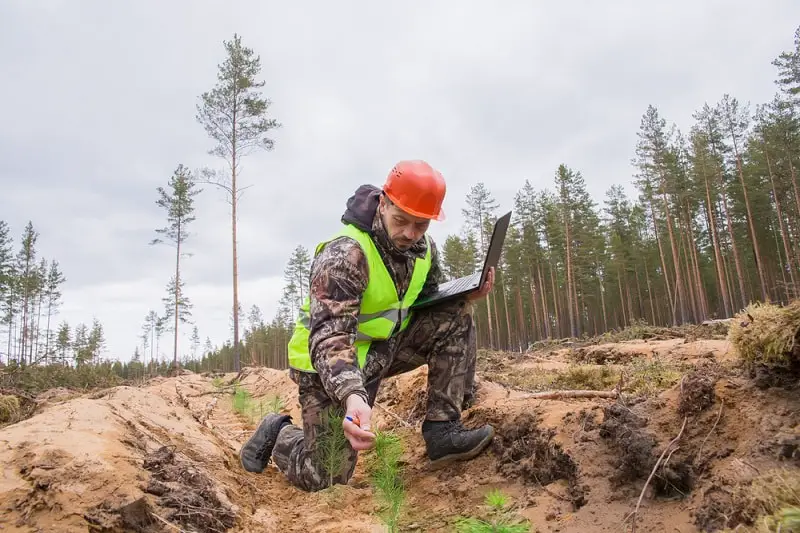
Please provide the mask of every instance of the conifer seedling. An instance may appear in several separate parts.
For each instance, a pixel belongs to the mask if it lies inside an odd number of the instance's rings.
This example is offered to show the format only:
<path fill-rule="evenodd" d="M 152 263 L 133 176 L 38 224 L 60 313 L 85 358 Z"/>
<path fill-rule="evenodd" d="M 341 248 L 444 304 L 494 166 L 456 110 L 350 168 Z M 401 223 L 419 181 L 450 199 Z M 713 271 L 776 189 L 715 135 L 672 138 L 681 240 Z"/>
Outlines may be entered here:
<path fill-rule="evenodd" d="M 405 490 L 400 461 L 403 451 L 402 441 L 398 435 L 379 430 L 375 432 L 376 438 L 373 450 L 367 461 L 366 468 L 379 501 L 383 504 L 383 511 L 379 514 L 391 533 L 397 531 L 398 522 L 402 506 L 405 500 Z"/>
<path fill-rule="evenodd" d="M 318 438 L 318 449 L 323 467 L 328 476 L 329 486 L 332 486 L 334 477 L 340 473 L 345 466 L 347 450 L 346 452 L 347 440 L 343 428 L 343 415 L 336 409 L 332 407 L 328 407 L 322 414 L 325 430 Z"/>

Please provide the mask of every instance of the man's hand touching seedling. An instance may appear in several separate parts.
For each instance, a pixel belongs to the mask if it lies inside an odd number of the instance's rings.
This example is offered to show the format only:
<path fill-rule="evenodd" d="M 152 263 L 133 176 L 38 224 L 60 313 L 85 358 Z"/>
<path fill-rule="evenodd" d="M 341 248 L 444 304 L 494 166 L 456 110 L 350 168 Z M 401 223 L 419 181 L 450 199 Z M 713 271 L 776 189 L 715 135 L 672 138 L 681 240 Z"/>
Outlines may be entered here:
<path fill-rule="evenodd" d="M 360 395 L 352 394 L 346 398 L 346 414 L 343 424 L 344 432 L 353 449 L 358 451 L 369 449 L 374 445 L 375 435 L 370 431 L 371 408 Z"/>

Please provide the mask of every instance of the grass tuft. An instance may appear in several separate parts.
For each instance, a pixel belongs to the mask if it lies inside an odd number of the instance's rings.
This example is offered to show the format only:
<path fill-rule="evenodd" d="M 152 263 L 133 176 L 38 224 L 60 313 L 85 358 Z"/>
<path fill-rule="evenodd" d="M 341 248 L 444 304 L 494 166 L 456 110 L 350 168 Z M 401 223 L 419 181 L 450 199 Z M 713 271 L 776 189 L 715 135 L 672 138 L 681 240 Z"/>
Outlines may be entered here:
<path fill-rule="evenodd" d="M 484 503 L 488 510 L 488 515 L 485 520 L 474 517 L 458 517 L 454 523 L 456 533 L 526 533 L 533 530 L 528 521 L 514 516 L 513 512 L 507 508 L 509 501 L 508 496 L 497 489 L 493 489 L 486 494 Z"/>
<path fill-rule="evenodd" d="M 734 530 L 726 529 L 725 533 L 733 531 L 740 533 L 800 533 L 800 473 L 795 471 L 780 469 L 776 469 L 762 474 L 754 480 L 749 485 L 738 487 L 733 494 L 733 499 L 731 505 L 735 510 L 735 514 L 741 523 Z"/>
<path fill-rule="evenodd" d="M 280 413 L 284 408 L 284 403 L 282 398 L 277 395 L 272 395 L 257 399 L 253 398 L 252 394 L 237 383 L 234 386 L 234 392 L 232 402 L 233 410 L 252 423 L 256 424 L 266 415 L 272 413 Z"/>
<path fill-rule="evenodd" d="M 13 423 L 18 421 L 20 416 L 21 410 L 19 399 L 17 396 L 0 394 L 0 424 Z"/>
<path fill-rule="evenodd" d="M 749 306 L 741 313 L 734 316 L 729 333 L 729 339 L 736 347 L 740 357 L 746 364 L 762 364 L 769 367 L 789 367 L 800 355 L 798 346 L 800 334 L 800 298 L 783 307 L 764 303 L 756 303 Z"/>

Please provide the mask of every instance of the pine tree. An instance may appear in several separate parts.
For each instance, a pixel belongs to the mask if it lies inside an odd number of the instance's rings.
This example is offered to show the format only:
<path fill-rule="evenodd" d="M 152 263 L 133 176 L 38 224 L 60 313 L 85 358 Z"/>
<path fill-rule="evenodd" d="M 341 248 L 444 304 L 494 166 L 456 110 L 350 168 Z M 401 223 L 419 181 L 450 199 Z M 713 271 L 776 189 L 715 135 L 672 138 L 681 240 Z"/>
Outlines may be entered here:
<path fill-rule="evenodd" d="M 662 266 L 670 302 L 673 312 L 673 324 L 684 323 L 688 320 L 683 274 L 678 255 L 678 247 L 674 229 L 674 221 L 670 209 L 668 195 L 671 190 L 670 185 L 671 176 L 669 172 L 670 140 L 665 129 L 665 120 L 659 116 L 657 109 L 651 104 L 642 118 L 636 151 L 637 157 L 636 163 L 639 170 L 639 186 L 650 207 L 653 227 L 659 242 Z M 672 272 L 668 268 L 658 231 L 658 227 L 662 221 L 666 227 L 672 256 Z M 656 203 L 661 208 L 663 219 L 659 218 L 656 213 Z M 673 305 L 672 287 L 675 287 L 676 301 Z M 674 276 L 674 284 L 670 282 L 670 276 Z"/>
<path fill-rule="evenodd" d="M 226 57 L 225 61 L 218 66 L 218 83 L 211 91 L 202 93 L 196 117 L 216 144 L 209 153 L 224 159 L 231 173 L 206 171 L 207 182 L 226 190 L 231 205 L 233 282 L 232 308 L 233 320 L 234 370 L 240 371 L 239 353 L 239 308 L 237 238 L 237 210 L 239 198 L 244 189 L 240 185 L 240 159 L 257 147 L 270 151 L 274 146 L 274 141 L 266 135 L 271 130 L 282 126 L 275 119 L 267 118 L 267 112 L 271 104 L 270 100 L 261 96 L 257 90 L 266 84 L 262 81 L 255 81 L 261 70 L 260 56 L 255 55 L 253 50 L 242 45 L 240 36 L 235 34 L 232 41 L 223 41 Z"/>
<path fill-rule="evenodd" d="M 474 235 L 470 234 L 466 238 L 462 238 L 456 235 L 448 235 L 442 248 L 441 264 L 445 274 L 450 280 L 473 274 L 477 260 L 477 244 L 475 240 Z"/>
<path fill-rule="evenodd" d="M 200 338 L 198 328 L 196 325 L 194 325 L 191 338 L 190 337 L 191 347 L 192 359 L 193 361 L 197 359 L 197 352 L 200 345 Z"/>
<path fill-rule="evenodd" d="M 67 361 L 67 353 L 70 348 L 71 344 L 70 329 L 69 325 L 66 321 L 62 321 L 59 325 L 55 343 L 60 355 L 60 364 L 65 365 Z"/>
<path fill-rule="evenodd" d="M 494 222 L 495 214 L 498 204 L 482 181 L 470 188 L 466 199 L 467 207 L 461 210 L 465 220 L 465 234 L 476 240 L 478 252 L 476 259 L 485 256 L 489 243 L 491 226 Z M 493 322 L 493 308 L 497 306 L 493 304 L 494 292 L 488 298 L 480 302 L 480 306 L 486 305 L 487 327 L 490 347 L 495 347 L 495 333 L 497 329 Z M 477 263 L 472 269 L 478 268 Z"/>
<path fill-rule="evenodd" d="M 782 52 L 772 63 L 778 70 L 778 77 L 775 81 L 782 91 L 791 97 L 797 98 L 800 94 L 800 27 L 799 25 L 794 34 L 794 50 L 787 52 Z"/>
<path fill-rule="evenodd" d="M 7 361 L 11 361 L 12 353 L 13 329 L 13 305 L 15 290 L 15 280 L 16 282 L 13 248 L 13 239 L 10 228 L 5 221 L 0 220 L 0 314 L 0 324 L 8 326 L 7 335 L 8 335 L 6 355 Z"/>
<path fill-rule="evenodd" d="M 39 235 L 34 229 L 30 220 L 25 227 L 21 241 L 21 246 L 16 257 L 16 268 L 18 275 L 18 290 L 21 297 L 21 310 L 22 314 L 21 335 L 19 342 L 19 350 L 18 359 L 23 364 L 33 364 L 33 328 L 34 322 L 32 312 L 33 303 L 36 295 L 37 284 L 36 273 L 36 245 Z"/>
<path fill-rule="evenodd" d="M 89 330 L 85 323 L 79 323 L 74 330 L 74 337 L 72 345 L 74 359 L 77 366 L 81 366 L 90 363 L 93 355 L 89 345 Z"/>
<path fill-rule="evenodd" d="M 50 357 L 51 323 L 51 317 L 58 314 L 58 308 L 61 303 L 61 295 L 60 286 L 67 280 L 60 270 L 58 261 L 53 260 L 48 271 L 46 280 L 47 320 L 46 329 L 45 358 Z"/>
<path fill-rule="evenodd" d="M 308 286 L 310 273 L 310 260 L 308 252 L 303 246 L 297 246 L 294 250 L 288 262 L 284 272 L 284 280 L 292 299 L 292 310 L 299 309 L 308 295 L 305 290 Z"/>
<path fill-rule="evenodd" d="M 94 317 L 91 330 L 89 332 L 86 343 L 86 351 L 88 360 L 95 363 L 99 363 L 101 354 L 105 351 L 105 338 L 103 328 L 101 324 L 97 318 Z"/>
<path fill-rule="evenodd" d="M 166 286 L 166 295 L 162 300 L 164 306 L 164 315 L 160 319 L 164 331 L 174 330 L 175 334 L 175 343 L 177 343 L 177 326 L 178 322 L 183 323 L 189 322 L 192 315 L 191 311 L 193 305 L 184 291 L 184 283 L 181 279 L 178 283 L 173 275 Z M 177 348 L 173 347 L 173 364 L 177 369 Z"/>
<path fill-rule="evenodd" d="M 157 233 L 176 249 L 175 272 L 171 279 L 167 289 L 168 297 L 165 301 L 167 307 L 166 318 L 174 318 L 174 325 L 173 367 L 178 368 L 178 338 L 179 322 L 185 322 L 190 315 L 190 304 L 188 299 L 183 293 L 184 282 L 181 278 L 180 260 L 182 256 L 187 254 L 182 251 L 182 247 L 189 236 L 188 225 L 195 220 L 194 214 L 194 196 L 200 193 L 203 189 L 196 189 L 194 178 L 187 168 L 180 163 L 168 183 L 169 191 L 159 186 L 157 190 L 159 195 L 156 204 L 166 211 L 168 226 L 156 229 Z M 152 239 L 151 244 L 165 243 L 162 238 Z"/>

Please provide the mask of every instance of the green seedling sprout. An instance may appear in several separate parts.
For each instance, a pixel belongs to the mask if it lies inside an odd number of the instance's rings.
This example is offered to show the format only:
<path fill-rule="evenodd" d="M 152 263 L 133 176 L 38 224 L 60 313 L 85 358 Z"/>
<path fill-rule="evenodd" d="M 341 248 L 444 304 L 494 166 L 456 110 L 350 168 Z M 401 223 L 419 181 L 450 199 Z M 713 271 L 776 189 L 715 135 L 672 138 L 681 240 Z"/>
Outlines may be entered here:
<path fill-rule="evenodd" d="M 390 432 L 385 432 L 378 430 L 376 434 L 375 446 L 367 461 L 366 469 L 370 477 L 371 482 L 379 501 L 383 504 L 384 510 L 379 514 L 391 533 L 397 531 L 400 511 L 405 500 L 405 490 L 400 462 L 403 451 L 402 441 L 399 436 Z"/>
<path fill-rule="evenodd" d="M 458 518 L 455 523 L 455 529 L 457 533 L 527 533 L 532 530 L 528 520 L 522 520 L 513 516 L 513 513 L 506 509 L 508 502 L 508 496 L 497 489 L 493 489 L 486 494 L 485 499 L 485 504 L 489 509 L 490 521 L 481 520 L 473 517 Z"/>
<path fill-rule="evenodd" d="M 333 486 L 333 480 L 336 475 L 340 474 L 346 463 L 347 455 L 347 440 L 343 428 L 343 415 L 336 409 L 331 406 L 326 409 L 322 414 L 324 428 L 324 432 L 318 437 L 318 449 L 322 465 L 328 475 L 329 486 Z"/>
<path fill-rule="evenodd" d="M 233 399 L 233 407 L 235 411 L 247 417 L 250 408 L 251 400 L 251 396 L 249 392 L 244 389 L 240 388 L 236 386 Z"/>

